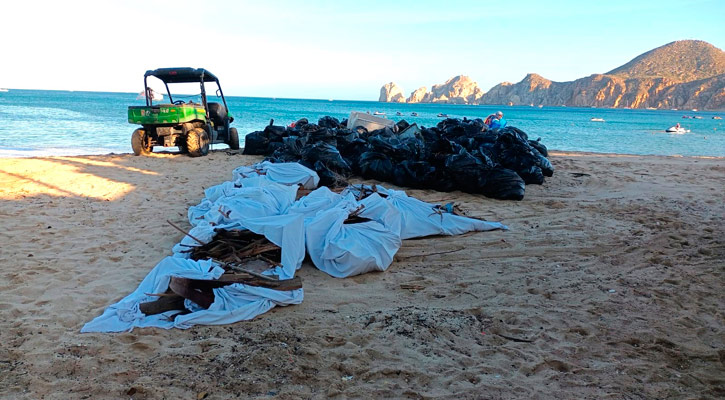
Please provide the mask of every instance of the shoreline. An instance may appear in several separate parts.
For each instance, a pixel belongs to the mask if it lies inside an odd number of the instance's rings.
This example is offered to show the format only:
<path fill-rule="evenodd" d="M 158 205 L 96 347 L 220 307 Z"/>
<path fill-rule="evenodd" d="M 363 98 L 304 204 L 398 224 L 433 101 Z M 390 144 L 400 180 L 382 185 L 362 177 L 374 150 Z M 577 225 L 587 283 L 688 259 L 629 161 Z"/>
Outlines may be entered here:
<path fill-rule="evenodd" d="M 568 156 L 601 156 L 624 157 L 662 157 L 708 159 L 716 160 L 721 159 L 725 160 L 725 156 L 691 155 L 680 155 L 640 154 L 618 153 L 565 150 L 548 149 L 549 154 L 554 154 Z M 48 155 L 26 156 L 10 156 L 6 157 L 2 155 L 2 151 L 0 151 L 0 160 L 15 159 L 34 159 L 53 158 L 76 157 L 94 157 L 117 156 L 134 156 L 132 152 L 122 153 L 117 153 L 113 152 L 107 153 L 70 155 Z M 243 147 L 238 150 L 231 150 L 227 148 L 210 150 L 210 154 L 224 152 L 232 152 L 236 155 L 242 156 Z M 184 154 L 169 150 L 164 150 L 160 151 L 154 151 L 151 155 L 181 156 Z"/>
<path fill-rule="evenodd" d="M 128 154 L 20 158 L 0 158 L 0 210 L 6 229 L 0 232 L 0 309 L 6 317 L 0 323 L 0 383 L 10 398 L 182 398 L 275 397 L 285 398 L 366 397 L 478 397 L 498 393 L 498 397 L 585 398 L 637 396 L 646 398 L 721 397 L 725 371 L 722 362 L 725 333 L 722 262 L 725 258 L 725 205 L 721 199 L 725 158 L 630 155 L 549 150 L 556 171 L 543 185 L 527 185 L 523 201 L 502 201 L 464 193 L 405 189 L 409 195 L 431 203 L 457 202 L 469 215 L 507 224 L 510 230 L 405 241 L 388 271 L 343 279 L 329 277 L 306 262 L 299 272 L 306 295 L 301 305 L 276 308 L 251 321 L 183 330 L 138 329 L 122 334 L 79 334 L 80 327 L 130 292 L 183 235 L 164 222 L 168 219 L 187 229 L 186 209 L 202 200 L 203 189 L 230 179 L 233 168 L 263 160 L 258 156 L 228 155 L 225 149 L 197 159 L 165 152 L 142 158 Z"/>

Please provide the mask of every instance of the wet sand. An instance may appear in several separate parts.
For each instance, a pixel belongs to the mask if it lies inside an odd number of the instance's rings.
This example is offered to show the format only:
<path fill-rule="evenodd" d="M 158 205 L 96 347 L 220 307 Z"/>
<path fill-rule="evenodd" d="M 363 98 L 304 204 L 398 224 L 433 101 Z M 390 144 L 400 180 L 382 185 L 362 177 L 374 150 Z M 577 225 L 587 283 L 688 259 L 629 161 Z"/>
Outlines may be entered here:
<path fill-rule="evenodd" d="M 215 399 L 228 398 L 589 398 L 594 399 L 725 398 L 725 222 L 725 159 L 551 152 L 556 174 L 542 186 L 528 185 L 523 202 L 501 201 L 464 193 L 408 190 L 408 194 L 430 202 L 455 201 L 470 215 L 505 223 L 511 230 L 406 240 L 389 270 L 346 279 L 333 279 L 306 262 L 300 272 L 306 297 L 301 305 L 277 308 L 251 321 L 223 326 L 205 326 L 184 330 L 139 329 L 123 334 L 80 334 L 80 327 L 131 291 L 182 236 L 166 220 L 188 228 L 186 209 L 203 198 L 203 189 L 230 179 L 233 168 L 262 158 L 221 153 L 197 159 L 167 153 L 141 157 L 118 155 L 0 160 L 0 389 L 3 398 Z"/>

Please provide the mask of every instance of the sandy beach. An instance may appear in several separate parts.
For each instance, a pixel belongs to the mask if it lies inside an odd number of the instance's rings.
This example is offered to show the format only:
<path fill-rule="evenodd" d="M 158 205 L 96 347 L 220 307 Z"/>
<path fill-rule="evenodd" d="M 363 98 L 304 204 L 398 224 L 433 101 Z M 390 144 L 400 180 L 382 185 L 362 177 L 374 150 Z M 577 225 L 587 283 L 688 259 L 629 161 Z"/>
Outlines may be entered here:
<path fill-rule="evenodd" d="M 203 197 L 203 189 L 230 179 L 233 168 L 261 161 L 262 157 L 231 155 L 220 150 L 200 159 L 170 154 L 0 159 L 0 397 L 25 399 L 428 398 L 503 398 L 582 399 L 725 398 L 725 200 L 725 159 L 551 152 L 550 158 L 557 171 L 543 186 L 528 185 L 524 201 L 500 201 L 466 193 L 407 190 L 408 194 L 429 202 L 457 202 L 469 215 L 507 224 L 511 230 L 406 240 L 388 271 L 344 279 L 331 278 L 306 261 L 300 272 L 306 295 L 301 305 L 279 307 L 251 321 L 222 326 L 201 326 L 186 330 L 139 329 L 121 334 L 80 334 L 81 327 L 131 291 L 183 236 L 165 220 L 189 229 L 185 211 Z"/>

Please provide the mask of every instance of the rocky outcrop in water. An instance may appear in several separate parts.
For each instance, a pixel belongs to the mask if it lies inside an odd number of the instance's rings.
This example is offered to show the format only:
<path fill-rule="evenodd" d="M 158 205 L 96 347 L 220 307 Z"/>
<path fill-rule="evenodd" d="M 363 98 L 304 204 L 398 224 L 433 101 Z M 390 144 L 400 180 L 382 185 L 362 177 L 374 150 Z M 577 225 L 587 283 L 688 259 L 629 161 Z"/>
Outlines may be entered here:
<path fill-rule="evenodd" d="M 407 100 L 408 103 L 418 103 L 423 102 L 427 93 L 427 89 L 425 86 L 418 89 L 411 93 L 410 97 Z"/>
<path fill-rule="evenodd" d="M 380 93 L 379 102 L 392 102 L 403 103 L 406 101 L 401 88 L 393 82 L 391 82 L 386 84 L 381 88 Z"/>

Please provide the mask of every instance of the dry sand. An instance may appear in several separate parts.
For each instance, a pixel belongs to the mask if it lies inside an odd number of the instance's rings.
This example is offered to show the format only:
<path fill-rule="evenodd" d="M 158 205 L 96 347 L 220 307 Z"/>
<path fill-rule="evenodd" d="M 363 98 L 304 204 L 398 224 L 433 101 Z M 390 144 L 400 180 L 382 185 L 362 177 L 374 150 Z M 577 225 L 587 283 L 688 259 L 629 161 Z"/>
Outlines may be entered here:
<path fill-rule="evenodd" d="M 125 155 L 0 160 L 0 398 L 118 399 L 323 398 L 723 398 L 725 394 L 724 270 L 725 266 L 725 159 L 609 155 L 559 152 L 550 155 L 557 172 L 543 186 L 528 185 L 524 201 L 498 201 L 476 195 L 416 190 L 407 193 L 430 202 L 456 201 L 471 215 L 506 223 L 510 230 L 405 241 L 389 271 L 345 279 L 332 279 L 306 262 L 301 271 L 306 298 L 301 305 L 275 309 L 251 321 L 183 330 L 138 329 L 123 334 L 79 334 L 80 326 L 135 289 L 142 278 L 182 237 L 164 221 L 169 219 L 186 228 L 185 211 L 203 197 L 203 188 L 231 179 L 232 168 L 261 159 L 217 152 L 201 159 L 162 153 L 143 158 Z"/>

